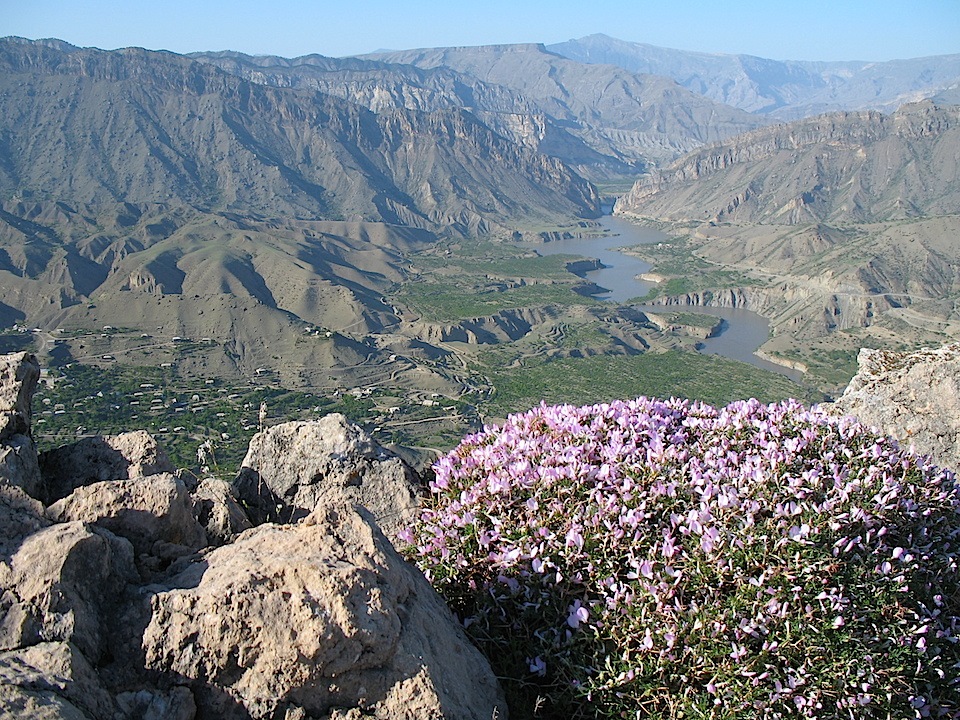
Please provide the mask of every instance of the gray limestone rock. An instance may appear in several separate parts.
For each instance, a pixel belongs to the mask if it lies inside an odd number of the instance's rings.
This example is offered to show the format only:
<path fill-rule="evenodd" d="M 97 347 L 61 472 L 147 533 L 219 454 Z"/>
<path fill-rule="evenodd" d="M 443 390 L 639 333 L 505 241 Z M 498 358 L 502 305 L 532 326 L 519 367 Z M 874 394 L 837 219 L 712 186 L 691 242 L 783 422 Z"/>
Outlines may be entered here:
<path fill-rule="evenodd" d="M 331 492 L 343 492 L 370 511 L 385 534 L 393 540 L 399 530 L 411 524 L 419 507 L 421 486 L 416 475 L 407 463 L 384 449 L 360 428 L 352 424 L 341 414 L 330 414 L 317 421 L 284 423 L 259 433 L 253 437 L 235 483 L 240 498 L 258 514 L 254 521 L 295 521 L 306 516 Z"/>
<path fill-rule="evenodd" d="M 238 534 L 252 527 L 250 520 L 236 497 L 233 486 L 222 480 L 210 477 L 204 477 L 199 482 L 192 495 L 199 512 L 199 521 L 206 531 L 209 542 L 216 545 L 222 545 L 233 541 Z"/>
<path fill-rule="evenodd" d="M 0 649 L 8 650 L 45 641 L 72 642 L 92 664 L 98 661 L 104 648 L 105 628 L 128 583 L 139 581 L 139 577 L 134 568 L 132 549 L 129 542 L 103 529 L 89 527 L 81 522 L 70 522 L 46 527 L 26 537 L 6 563 L 0 563 L 0 586 L 4 591 L 0 612 L 4 614 Z"/>
<path fill-rule="evenodd" d="M 75 706 L 93 718 L 112 718 L 116 708 L 113 699 L 102 686 L 95 670 L 79 651 L 72 644 L 61 642 L 43 642 L 30 647 L 0 653 L 0 686 L 42 693 L 49 693 Z"/>
<path fill-rule="evenodd" d="M 842 396 L 833 404 L 824 406 L 829 413 L 840 416 L 850 415 L 924 454 L 929 454 L 937 464 L 955 470 L 960 469 L 960 344 L 954 343 L 935 349 L 927 349 L 907 354 L 878 350 L 862 349 L 858 357 L 859 369 Z"/>
<path fill-rule="evenodd" d="M 131 720 L 193 720 L 196 716 L 196 706 L 192 694 L 188 688 L 181 686 L 176 686 L 165 692 L 156 690 L 141 690 L 134 692 L 123 692 L 117 696 L 116 701 L 124 718 Z"/>
<path fill-rule="evenodd" d="M 152 617 L 142 639 L 148 669 L 190 680 L 202 717 L 297 717 L 302 710 L 311 718 L 359 707 L 364 716 L 413 720 L 426 717 L 485 720 L 506 715 L 503 697 L 488 665 L 424 577 L 397 554 L 370 517 L 342 494 L 337 502 L 331 499 L 298 525 L 266 524 L 244 533 L 233 544 L 217 549 L 170 581 L 170 586 L 152 597 Z"/>
<path fill-rule="evenodd" d="M 14 685 L 0 685 L 0 720 L 73 720 L 91 720 L 91 717 L 82 711 L 78 707 L 52 690 L 34 690 Z"/>
<path fill-rule="evenodd" d="M 13 435 L 28 435 L 30 431 L 31 415 L 31 403 L 40 375 L 39 365 L 34 355 L 24 352 L 5 355 L 0 355 L 0 443 L 6 442 Z"/>

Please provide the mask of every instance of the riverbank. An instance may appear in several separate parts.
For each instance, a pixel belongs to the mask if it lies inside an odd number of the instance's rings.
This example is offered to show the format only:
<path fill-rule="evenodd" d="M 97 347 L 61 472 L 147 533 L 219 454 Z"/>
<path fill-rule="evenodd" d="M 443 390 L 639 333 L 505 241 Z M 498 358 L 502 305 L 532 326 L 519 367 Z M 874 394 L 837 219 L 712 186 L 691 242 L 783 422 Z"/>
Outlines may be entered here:
<path fill-rule="evenodd" d="M 662 278 L 649 275 L 652 265 L 644 259 L 623 250 L 627 248 L 665 243 L 670 237 L 653 225 L 638 225 L 620 217 L 604 215 L 597 221 L 606 234 L 598 237 L 556 240 L 533 248 L 541 255 L 567 254 L 584 256 L 599 262 L 600 267 L 576 274 L 606 291 L 596 293 L 594 297 L 612 302 L 637 304 Z M 705 354 L 719 355 L 784 375 L 797 383 L 801 381 L 806 368 L 796 363 L 763 353 L 759 349 L 770 338 L 769 321 L 758 313 L 740 306 L 728 307 L 710 307 L 679 302 L 671 305 L 674 310 L 717 317 L 723 321 L 718 329 L 698 343 L 698 349 Z M 637 305 L 641 311 L 664 314 L 667 303 L 663 306 Z"/>

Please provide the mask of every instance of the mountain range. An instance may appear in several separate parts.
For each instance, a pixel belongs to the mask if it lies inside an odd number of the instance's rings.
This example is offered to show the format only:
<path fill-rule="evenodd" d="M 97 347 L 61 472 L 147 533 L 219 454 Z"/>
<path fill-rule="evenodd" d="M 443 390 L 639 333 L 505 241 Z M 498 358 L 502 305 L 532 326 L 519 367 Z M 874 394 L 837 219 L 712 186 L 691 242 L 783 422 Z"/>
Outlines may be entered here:
<path fill-rule="evenodd" d="M 750 132 L 725 143 L 713 145 L 691 153 L 638 181 L 630 192 L 618 201 L 618 211 L 665 220 L 712 220 L 716 222 L 791 224 L 827 222 L 845 224 L 956 214 L 960 208 L 960 106 L 941 107 L 926 101 L 904 106 L 890 115 L 874 111 L 832 113 Z"/>
<path fill-rule="evenodd" d="M 683 87 L 716 101 L 751 112 L 784 120 L 793 120 L 833 111 L 870 109 L 891 112 L 903 104 L 928 99 L 943 103 L 955 103 L 960 82 L 960 54 L 877 62 L 863 61 L 818 62 L 804 61 L 780 61 L 746 55 L 715 54 L 677 50 L 620 40 L 600 33 L 548 46 L 548 50 L 580 62 L 615 65 L 636 73 L 648 73 L 672 78 Z"/>
<path fill-rule="evenodd" d="M 210 338 L 220 350 L 181 360 L 197 371 L 249 375 L 255 368 L 284 368 L 286 383 L 349 382 L 398 373 L 385 369 L 397 354 L 435 358 L 451 352 L 430 338 L 460 335 L 425 327 L 401 300 L 417 277 L 411 258 L 444 242 L 464 253 L 480 239 L 548 238 L 596 233 L 603 185 L 607 197 L 637 180 L 616 211 L 674 223 L 700 224 L 700 260 L 793 283 L 787 268 L 742 256 L 724 227 L 750 225 L 812 227 L 837 254 L 852 236 L 837 226 L 955 216 L 960 205 L 957 178 L 957 108 L 939 103 L 957 93 L 957 55 L 879 64 L 802 64 L 664 50 L 593 36 L 557 46 L 537 44 L 397 51 L 356 58 L 250 56 L 234 52 L 178 54 L 133 48 L 111 51 L 75 47 L 57 40 L 0 39 L 0 321 L 47 328 L 119 326 L 165 337 Z M 857 297 L 902 289 L 932 299 L 889 268 L 900 236 L 878 229 L 891 253 L 871 269 L 856 266 Z M 952 224 L 924 225 L 922 246 L 933 260 L 919 276 L 947 288 L 951 255 L 938 238 Z M 749 236 L 755 258 L 778 258 L 776 247 L 821 247 L 817 240 L 782 243 L 778 232 Z M 485 293 L 527 288 L 526 278 L 507 273 L 476 279 Z M 449 388 L 449 376 L 418 366 L 408 382 Z M 784 122 L 834 102 L 843 111 Z M 937 98 L 885 113 L 901 98 Z M 937 305 L 941 325 L 950 319 Z"/>
<path fill-rule="evenodd" d="M 328 94 L 259 85 L 182 56 L 134 49 L 106 52 L 8 40 L 0 42 L 0 192 L 4 197 L 45 199 L 92 205 L 108 202 L 181 203 L 200 209 L 233 212 L 260 217 L 285 216 L 382 222 L 475 233 L 525 222 L 543 222 L 558 214 L 595 216 L 598 196 L 590 185 L 559 162 L 505 140 L 468 113 L 454 109 L 432 112 L 398 109 L 377 113 Z"/>
<path fill-rule="evenodd" d="M 378 113 L 403 108 L 430 111 L 461 109 L 471 112 L 489 126 L 519 144 L 558 158 L 587 176 L 600 180 L 615 174 L 635 174 L 646 165 L 762 125 L 766 121 L 684 89 L 667 77 L 639 75 L 611 65 L 587 65 L 564 58 L 539 44 L 527 44 L 398 52 L 343 59 L 308 56 L 291 60 L 272 57 L 252 57 L 234 53 L 203 53 L 190 56 L 251 80 L 273 86 L 315 89 L 357 102 Z"/>

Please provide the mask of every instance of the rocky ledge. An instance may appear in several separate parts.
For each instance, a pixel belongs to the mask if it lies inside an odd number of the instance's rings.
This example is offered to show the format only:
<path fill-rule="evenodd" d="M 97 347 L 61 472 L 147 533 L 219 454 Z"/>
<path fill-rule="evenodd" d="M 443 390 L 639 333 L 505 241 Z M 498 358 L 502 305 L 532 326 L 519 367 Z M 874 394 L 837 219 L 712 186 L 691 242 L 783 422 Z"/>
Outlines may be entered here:
<path fill-rule="evenodd" d="M 481 720 L 507 717 L 502 692 L 485 659 L 467 639 L 457 621 L 420 572 L 398 555 L 390 539 L 416 512 L 423 483 L 412 469 L 338 414 L 314 422 L 277 425 L 254 437 L 240 474 L 232 483 L 177 472 L 151 436 L 142 432 L 85 440 L 38 455 L 31 433 L 30 404 L 40 371 L 34 356 L 20 353 L 0 357 L 0 717 L 130 720 L 363 718 L 457 718 Z"/>
<path fill-rule="evenodd" d="M 933 349 L 926 349 L 906 354 L 880 350 L 862 349 L 858 357 L 858 371 L 832 409 L 837 415 L 851 415 L 923 453 L 930 455 L 936 464 L 956 470 L 960 467 L 960 342 Z"/>

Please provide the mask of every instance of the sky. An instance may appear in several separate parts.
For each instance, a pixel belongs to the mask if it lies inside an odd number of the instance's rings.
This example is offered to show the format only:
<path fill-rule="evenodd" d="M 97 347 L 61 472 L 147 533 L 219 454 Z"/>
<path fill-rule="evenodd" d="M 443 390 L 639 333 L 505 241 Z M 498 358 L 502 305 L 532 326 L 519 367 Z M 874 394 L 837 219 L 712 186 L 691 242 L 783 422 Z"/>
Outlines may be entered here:
<path fill-rule="evenodd" d="M 686 50 L 751 55 L 780 60 L 883 60 L 960 53 L 960 0 L 798 0 L 788 3 L 777 0 L 485 0 L 478 2 L 455 0 L 230 0 L 0 0 L 0 36 L 15 35 L 34 39 L 54 37 L 76 45 L 112 49 L 131 46 L 182 53 L 209 50 L 227 50 L 292 57 L 314 53 L 337 57 L 391 49 L 534 42 L 551 44 L 600 32 L 624 40 Z"/>

